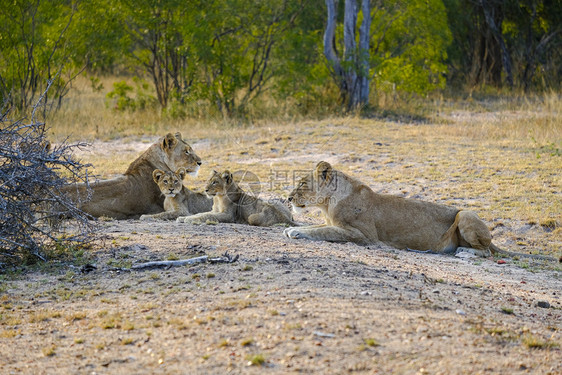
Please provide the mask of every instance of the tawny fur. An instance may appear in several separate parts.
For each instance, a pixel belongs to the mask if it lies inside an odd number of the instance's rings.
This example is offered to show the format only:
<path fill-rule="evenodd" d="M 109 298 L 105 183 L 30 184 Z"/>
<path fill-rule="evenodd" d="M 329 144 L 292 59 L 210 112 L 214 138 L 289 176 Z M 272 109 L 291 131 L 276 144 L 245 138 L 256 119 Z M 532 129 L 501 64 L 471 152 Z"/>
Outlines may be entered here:
<path fill-rule="evenodd" d="M 183 185 L 183 180 L 185 176 L 186 172 L 184 168 L 179 168 L 176 172 L 164 171 L 157 169 L 153 171 L 153 180 L 158 186 L 161 192 L 165 197 L 163 205 L 165 212 L 149 215 L 142 215 L 139 220 L 149 220 L 153 219 L 164 220 L 173 220 L 180 216 L 187 216 L 199 213 L 211 211 L 213 204 L 213 200 L 204 194 L 192 191 Z"/>
<path fill-rule="evenodd" d="M 376 193 L 365 184 L 333 168 L 328 162 L 319 162 L 314 171 L 302 179 L 289 198 L 294 207 L 318 207 L 324 212 L 326 224 L 310 226 L 286 228 L 284 233 L 288 238 L 317 240 L 337 242 L 352 242 L 364 245 L 383 243 L 399 249 L 427 250 L 437 253 L 453 253 L 461 248 L 479 256 L 489 256 L 493 253 L 522 256 L 540 259 L 551 259 L 547 257 L 507 252 L 499 249 L 491 243 L 491 235 L 489 229 L 476 213 L 434 203 Z"/>
<path fill-rule="evenodd" d="M 213 207 L 211 212 L 198 214 L 190 216 L 180 217 L 176 221 L 192 224 L 210 222 L 236 223 L 247 224 L 257 226 L 271 226 L 277 224 L 285 224 L 294 225 L 291 215 L 290 210 L 286 207 L 279 203 L 269 203 L 246 193 L 236 184 L 231 173 L 227 171 L 220 173 L 213 171 L 213 174 L 208 183 L 206 189 L 208 195 L 213 197 Z"/>
<path fill-rule="evenodd" d="M 84 211 L 94 217 L 108 217 L 118 219 L 138 218 L 142 214 L 152 214 L 162 212 L 164 199 L 157 185 L 152 178 L 152 174 L 155 169 L 168 170 L 176 170 L 181 167 L 192 174 L 196 174 L 202 161 L 194 152 L 189 144 L 183 140 L 180 133 L 173 134 L 169 133 L 156 143 L 152 145 L 134 161 L 130 164 L 124 175 L 108 180 L 97 181 L 91 184 L 92 196 L 88 198 L 86 186 L 82 184 L 71 185 L 66 188 L 66 192 L 79 201 L 79 207 Z"/>

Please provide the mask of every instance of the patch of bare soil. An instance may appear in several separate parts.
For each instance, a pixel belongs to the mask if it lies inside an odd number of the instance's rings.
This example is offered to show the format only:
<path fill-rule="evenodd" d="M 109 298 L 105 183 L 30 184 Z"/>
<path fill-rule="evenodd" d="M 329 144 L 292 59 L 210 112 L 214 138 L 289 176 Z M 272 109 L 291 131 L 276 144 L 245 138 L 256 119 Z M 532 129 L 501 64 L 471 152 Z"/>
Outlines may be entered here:
<path fill-rule="evenodd" d="M 101 221 L 103 238 L 77 262 L 11 276 L 0 275 L 0 374 L 218 374 L 305 373 L 328 374 L 352 373 L 375 374 L 562 374 L 562 281 L 559 266 L 505 259 L 468 259 L 402 251 L 386 248 L 285 239 L 282 227 L 262 228 L 226 224 L 193 226 L 172 222 Z M 211 139 L 194 142 L 194 147 L 205 162 L 201 178 L 187 182 L 202 185 L 212 169 L 250 169 L 266 182 L 269 175 L 278 186 L 264 187 L 264 195 L 278 196 L 293 184 L 288 174 L 296 168 L 309 170 L 321 157 L 368 183 L 376 191 L 438 202 L 476 210 L 491 226 L 494 242 L 513 251 L 560 253 L 560 180 L 556 171 L 559 159 L 537 156 L 525 146 L 500 139 L 469 139 L 444 126 L 436 130 L 432 125 L 408 126 L 360 122 L 352 124 L 315 124 L 297 129 L 249 130 L 233 142 Z M 205 255 L 213 257 L 228 254 L 239 257 L 235 263 L 207 263 L 163 269 L 130 270 L 132 265 L 150 261 L 183 259 Z M 114 161 L 112 151 L 119 141 L 94 146 L 108 165 Z M 149 143 L 123 144 L 122 153 L 130 160 Z M 299 222 L 320 222 L 315 214 L 294 217 Z"/>
<path fill-rule="evenodd" d="M 2 322 L 12 321 L 2 329 L 0 372 L 37 374 L 66 373 L 195 373 L 206 374 L 237 373 L 395 373 L 408 374 L 503 373 L 561 373 L 561 274 L 551 271 L 534 272 L 514 266 L 510 260 L 501 265 L 492 260 L 472 260 L 354 245 L 292 240 L 282 237 L 282 227 L 260 228 L 230 224 L 191 226 L 175 223 L 129 221 L 104 223 L 105 242 L 93 255 L 97 269 L 85 274 L 75 267 L 55 277 L 36 272 L 10 284 L 3 296 Z M 227 252 L 241 257 L 232 264 L 210 264 L 139 271 L 118 270 L 136 263 L 204 255 L 221 255 Z"/>

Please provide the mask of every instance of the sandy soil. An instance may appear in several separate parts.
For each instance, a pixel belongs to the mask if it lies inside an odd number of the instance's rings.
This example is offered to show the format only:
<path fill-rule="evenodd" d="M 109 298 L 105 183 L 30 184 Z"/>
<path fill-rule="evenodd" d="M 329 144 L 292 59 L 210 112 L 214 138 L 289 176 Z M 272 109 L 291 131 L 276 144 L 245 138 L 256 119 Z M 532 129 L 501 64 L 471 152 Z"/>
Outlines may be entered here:
<path fill-rule="evenodd" d="M 385 248 L 368 248 L 350 244 L 335 244 L 294 241 L 281 237 L 281 228 L 257 228 L 239 225 L 186 226 L 178 223 L 146 223 L 127 221 L 103 223 L 107 241 L 94 255 L 98 269 L 83 275 L 78 269 L 55 277 L 37 273 L 11 285 L 4 303 L 12 303 L 5 313 L 19 318 L 29 324 L 15 324 L 16 337 L 2 340 L 1 373 L 190 373 L 213 374 L 226 373 L 284 373 L 443 373 L 561 373 L 560 329 L 562 304 L 560 274 L 552 271 L 534 272 L 489 260 L 470 260 L 434 255 L 416 254 Z M 116 271 L 111 269 L 125 261 L 142 262 L 203 255 L 218 256 L 227 253 L 241 257 L 233 264 L 206 264 L 162 270 Z M 537 342 L 543 348 L 528 348 L 528 341 Z M 541 301 L 550 305 L 547 309 L 536 305 Z M 249 365 L 262 359 L 262 366 Z M 52 346 L 54 355 L 46 353 Z"/>
<path fill-rule="evenodd" d="M 227 224 L 192 226 L 171 222 L 101 221 L 102 238 L 75 264 L 64 263 L 2 279 L 0 302 L 0 374 L 236 374 L 289 373 L 438 374 L 562 374 L 562 282 L 559 268 L 539 263 L 521 263 L 513 259 L 477 259 L 414 253 L 387 248 L 291 240 L 282 236 L 283 227 L 261 228 Z M 512 244 L 525 235 L 537 244 L 554 243 L 540 225 L 508 219 L 492 225 L 496 243 Z M 415 172 L 411 172 L 418 185 L 407 180 L 384 183 L 366 176 L 375 190 L 438 200 L 438 181 L 427 190 Z M 227 253 L 240 258 L 235 262 L 130 271 L 131 265 L 155 260 L 182 259 L 206 255 L 213 257 Z M 272 143 L 265 146 L 272 155 L 256 152 L 244 156 L 245 162 L 271 159 L 283 165 L 301 161 L 309 167 L 308 150 L 288 147 L 276 158 Z M 382 163 L 384 152 L 357 160 L 351 153 L 317 152 L 357 173 L 368 169 L 371 157 Z M 415 157 L 403 154 L 388 168 L 416 168 Z M 487 206 L 488 197 L 458 200 L 463 206 Z M 234 150 L 209 163 L 224 164 L 242 156 Z M 210 160 L 211 147 L 201 142 L 195 149 Z M 294 217 L 301 222 L 319 222 L 316 213 Z M 129 149 L 147 148 L 144 141 L 128 145 Z"/>

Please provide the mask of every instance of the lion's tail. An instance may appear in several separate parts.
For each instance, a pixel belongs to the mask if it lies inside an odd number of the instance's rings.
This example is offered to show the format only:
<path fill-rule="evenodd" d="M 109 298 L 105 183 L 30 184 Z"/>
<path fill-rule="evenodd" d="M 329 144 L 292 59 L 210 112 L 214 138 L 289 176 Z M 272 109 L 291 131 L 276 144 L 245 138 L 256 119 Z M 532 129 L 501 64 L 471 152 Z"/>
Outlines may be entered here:
<path fill-rule="evenodd" d="M 491 251 L 494 255 L 498 254 L 511 257 L 519 257 L 535 259 L 555 262 L 556 258 L 544 255 L 534 254 L 529 254 L 514 252 L 507 251 L 499 248 L 495 245 L 492 242 L 489 247 Z M 562 256 L 557 260 L 562 263 Z"/>

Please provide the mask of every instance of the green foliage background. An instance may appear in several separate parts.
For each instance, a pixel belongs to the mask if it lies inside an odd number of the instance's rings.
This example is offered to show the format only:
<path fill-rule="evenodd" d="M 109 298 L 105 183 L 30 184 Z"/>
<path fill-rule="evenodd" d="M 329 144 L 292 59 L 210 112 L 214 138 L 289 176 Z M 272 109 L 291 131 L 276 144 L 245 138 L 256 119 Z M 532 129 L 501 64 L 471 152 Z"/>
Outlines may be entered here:
<path fill-rule="evenodd" d="M 2 99 L 21 109 L 34 102 L 48 80 L 56 80 L 50 95 L 59 106 L 68 89 L 68 82 L 79 73 L 97 77 L 106 74 L 135 76 L 152 87 L 151 99 L 143 88 L 143 103 L 126 102 L 128 89 L 122 85 L 111 95 L 119 102 L 117 110 L 158 105 L 171 116 L 190 116 L 189 107 L 202 104 L 226 117 L 245 117 L 250 104 L 267 92 L 267 97 L 294 107 L 305 113 L 323 108 L 334 109 L 334 85 L 322 53 L 322 38 L 326 20 L 325 0 L 65 0 L 0 0 L 0 88 Z M 489 37 L 481 10 L 476 2 L 468 0 L 372 0 L 371 54 L 372 98 L 384 92 L 423 96 L 452 84 L 456 87 L 471 87 L 490 84 L 501 85 L 501 80 L 473 74 L 479 63 L 477 53 L 483 44 L 481 40 Z M 511 56 L 517 85 L 526 89 L 559 89 L 562 73 L 562 6 L 560 2 L 532 0 L 489 1 L 499 23 Z M 343 12 L 343 0 L 339 4 L 340 19 Z M 338 36 L 336 48 L 343 48 Z"/>

